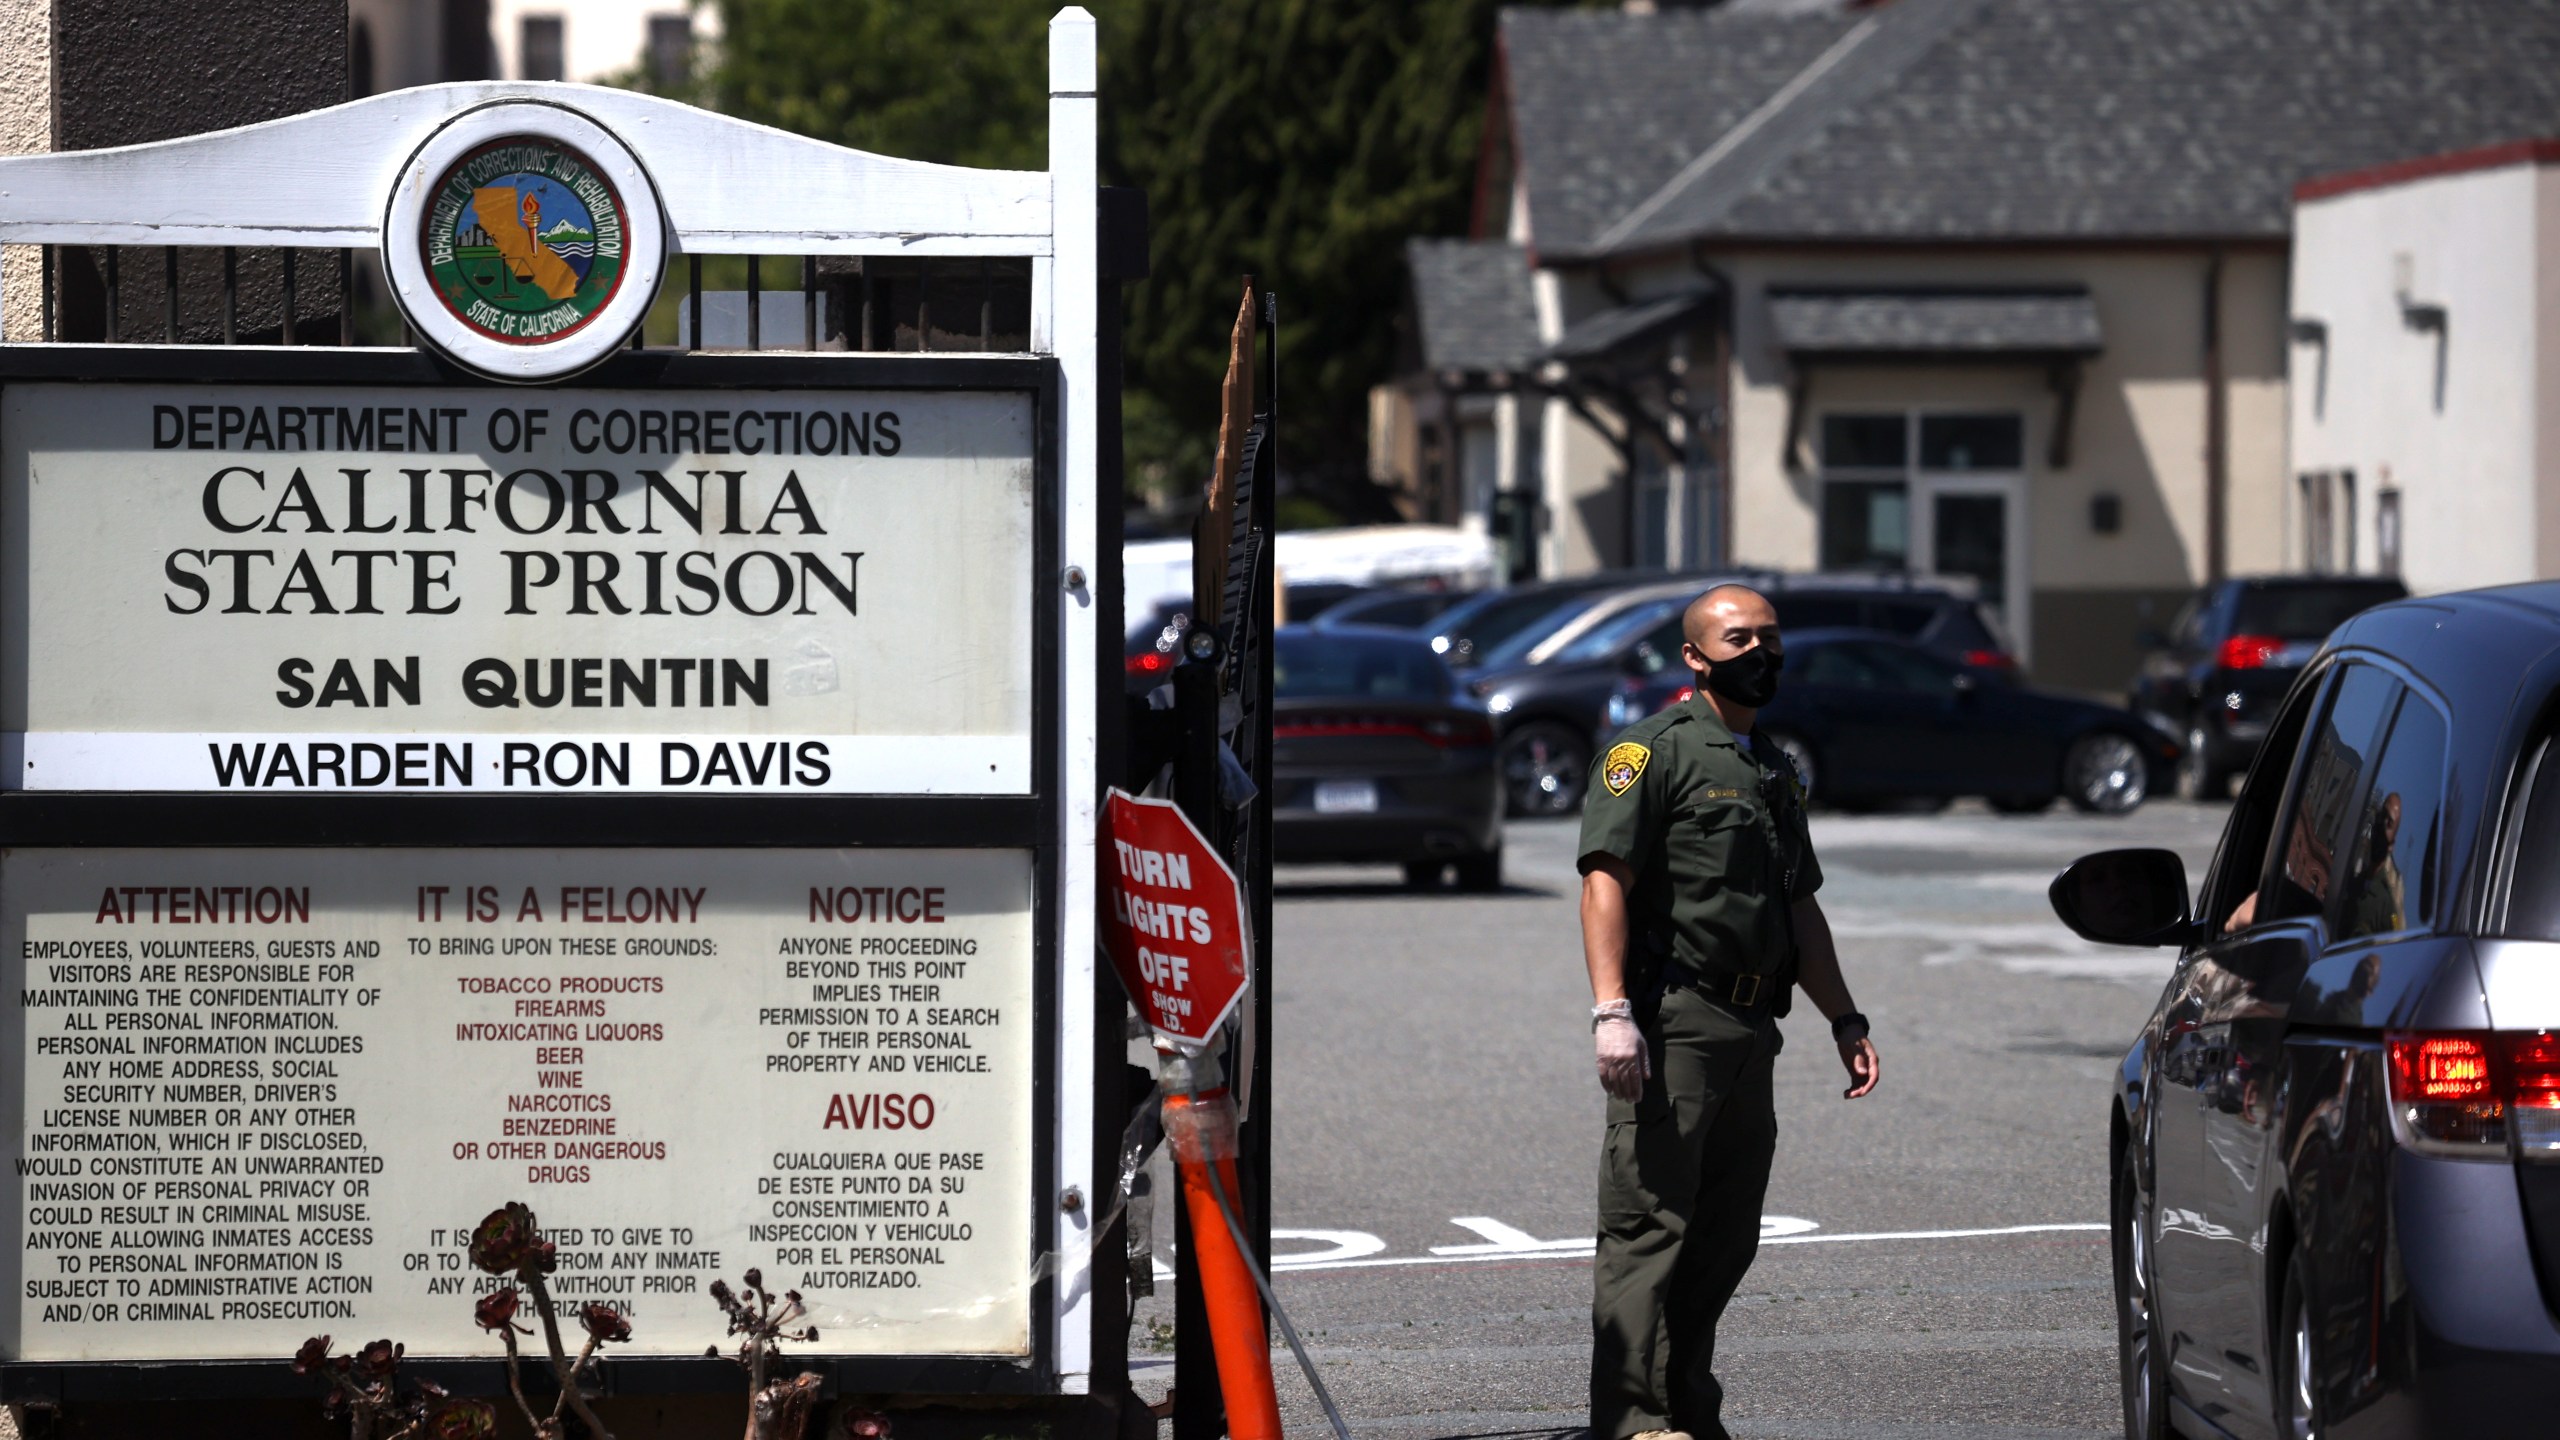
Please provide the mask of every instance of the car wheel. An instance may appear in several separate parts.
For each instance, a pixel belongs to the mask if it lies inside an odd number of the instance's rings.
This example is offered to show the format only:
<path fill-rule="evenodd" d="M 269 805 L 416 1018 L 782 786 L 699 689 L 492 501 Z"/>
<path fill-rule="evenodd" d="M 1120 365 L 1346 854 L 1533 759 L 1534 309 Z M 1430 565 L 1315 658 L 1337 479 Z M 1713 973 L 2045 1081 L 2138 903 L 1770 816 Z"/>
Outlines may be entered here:
<path fill-rule="evenodd" d="M 1996 813 L 2007 815 L 2032 815 L 2042 813 L 2051 807 L 2057 797 L 2051 794 L 2021 796 L 1986 796 L 1986 804 Z"/>
<path fill-rule="evenodd" d="M 2130 737 L 2110 732 L 2087 735 L 2074 742 L 2066 754 L 2063 769 L 2063 790 L 2075 808 L 2084 812 L 2124 816 L 2139 807 L 2148 794 L 2148 760 Z"/>
<path fill-rule="evenodd" d="M 2190 726 L 2179 765 L 2180 789 L 2188 799 L 2203 801 L 2222 800 L 2228 797 L 2230 775 L 2228 771 L 2212 763 L 2209 753 L 2207 732 L 2201 724 Z"/>
<path fill-rule="evenodd" d="M 2113 1249 L 2121 1386 L 2125 1432 L 2130 1440 L 2164 1440 L 2168 1436 L 2165 1337 L 2154 1308 L 2155 1284 L 2149 1240 L 2149 1202 L 2141 1184 L 2135 1154 L 2129 1145 L 2123 1155 L 2115 1203 Z"/>
<path fill-rule="evenodd" d="M 1457 887 L 1462 891 L 1473 893 L 1487 893 L 1499 891 L 1502 887 L 1503 850 L 1498 846 L 1489 851 L 1462 856 L 1455 862 Z"/>
<path fill-rule="evenodd" d="M 1446 861 L 1406 861 L 1402 867 L 1406 885 L 1410 888 L 1418 890 L 1437 889 L 1441 883 L 1446 867 Z"/>
<path fill-rule="evenodd" d="M 1810 799 L 1816 791 L 1818 769 L 1815 755 L 1808 744 L 1799 736 L 1787 731 L 1767 731 L 1761 737 L 1786 757 L 1794 767 L 1798 781 Z"/>
<path fill-rule="evenodd" d="M 1502 741 L 1501 762 L 1510 813 L 1525 816 L 1557 816 L 1575 813 L 1582 803 L 1590 760 L 1589 743 L 1566 726 L 1552 721 L 1536 721 L 1520 727 Z"/>
<path fill-rule="evenodd" d="M 2298 1250 L 2289 1258 L 2282 1295 L 2276 1381 L 2277 1434 L 2285 1440 L 2317 1440 L 2328 1432 L 2314 1350 L 2311 1315 L 2301 1255 Z"/>

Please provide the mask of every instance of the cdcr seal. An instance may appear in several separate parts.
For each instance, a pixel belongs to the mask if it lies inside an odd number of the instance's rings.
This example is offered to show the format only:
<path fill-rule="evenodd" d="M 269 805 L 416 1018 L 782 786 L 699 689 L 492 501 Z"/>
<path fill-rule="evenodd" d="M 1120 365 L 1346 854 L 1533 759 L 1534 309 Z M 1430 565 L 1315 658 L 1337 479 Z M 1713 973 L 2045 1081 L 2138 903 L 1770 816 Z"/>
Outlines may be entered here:
<path fill-rule="evenodd" d="M 455 317 L 481 335 L 506 343 L 534 344 L 569 334 L 590 323 L 615 294 L 625 274 L 624 220 L 621 199 L 584 156 L 565 146 L 531 136 L 502 139 L 467 156 L 446 173 L 428 211 L 423 241 L 437 297 Z"/>
<path fill-rule="evenodd" d="M 626 343 L 654 298 L 668 246 L 654 189 L 633 154 L 598 124 L 559 105 L 511 100 L 467 111 L 430 138 L 404 168 L 386 215 L 383 252 L 401 310 L 420 336 L 457 361 L 492 378 L 522 381 L 556 380 L 587 368 Z"/>

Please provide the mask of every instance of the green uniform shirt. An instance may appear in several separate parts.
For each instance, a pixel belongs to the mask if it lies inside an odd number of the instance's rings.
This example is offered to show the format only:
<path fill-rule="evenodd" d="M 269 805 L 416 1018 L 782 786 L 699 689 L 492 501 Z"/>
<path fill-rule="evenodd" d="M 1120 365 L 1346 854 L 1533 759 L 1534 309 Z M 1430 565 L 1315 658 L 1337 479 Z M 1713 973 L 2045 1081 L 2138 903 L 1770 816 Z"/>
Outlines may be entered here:
<path fill-rule="evenodd" d="M 1783 756 L 1747 755 L 1702 694 L 1629 727 L 1595 761 L 1583 813 L 1578 864 L 1586 873 L 1599 855 L 1613 856 L 1627 865 L 1636 879 L 1629 900 L 1629 969 L 1637 969 L 1641 955 L 1664 955 L 1708 977 L 1747 974 L 1778 976 L 1793 965 L 1793 939 L 1787 903 L 1816 893 L 1823 879 L 1809 839 L 1801 790 Z"/>

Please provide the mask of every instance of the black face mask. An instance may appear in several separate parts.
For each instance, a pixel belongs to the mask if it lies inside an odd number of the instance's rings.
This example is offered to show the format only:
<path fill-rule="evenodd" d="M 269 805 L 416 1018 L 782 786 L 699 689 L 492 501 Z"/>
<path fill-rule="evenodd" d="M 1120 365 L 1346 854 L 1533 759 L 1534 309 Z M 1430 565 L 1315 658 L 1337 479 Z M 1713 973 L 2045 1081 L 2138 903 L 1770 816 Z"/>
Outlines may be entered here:
<path fill-rule="evenodd" d="M 1764 643 L 1729 659 L 1713 662 L 1704 679 L 1705 687 L 1717 696 L 1737 705 L 1755 710 L 1767 705 L 1777 694 L 1783 655 Z"/>

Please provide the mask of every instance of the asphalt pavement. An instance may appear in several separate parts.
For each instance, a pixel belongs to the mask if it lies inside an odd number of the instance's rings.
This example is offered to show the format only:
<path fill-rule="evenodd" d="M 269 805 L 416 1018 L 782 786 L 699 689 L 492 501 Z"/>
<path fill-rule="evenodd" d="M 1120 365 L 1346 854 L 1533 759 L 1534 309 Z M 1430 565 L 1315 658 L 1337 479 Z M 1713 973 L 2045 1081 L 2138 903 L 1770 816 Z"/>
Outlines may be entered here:
<path fill-rule="evenodd" d="M 1778 1068 L 1779 1145 L 1760 1254 L 1723 1324 L 1719 1351 L 1729 1429 L 1765 1440 L 2089 1440 L 2119 1434 L 2103 1147 L 2109 1075 L 2170 969 L 2172 953 L 2094 947 L 2062 930 L 2043 897 L 2054 871 L 2081 853 L 2120 845 L 2166 845 L 2201 873 L 2227 809 L 2161 800 L 2127 817 L 1999 817 L 1968 803 L 1938 815 L 1816 816 L 1824 904 L 1883 1059 L 1882 1086 L 1853 1104 L 1821 1018 L 1799 1003 Z M 1566 1436 L 1583 1429 L 1595 1176 L 1602 1125 L 1578 938 L 1573 821 L 1511 825 L 1504 893 L 1408 892 L 1392 868 L 1285 867 L 1276 886 L 1274 1285 L 1355 1431 L 1386 1437 Z M 1154 1397 L 1171 1381 L 1169 1278 L 1140 1309 L 1132 1348 L 1140 1391 Z M 1284 1349 L 1273 1352 L 1291 1434 L 1324 1434 L 1324 1419 Z"/>

